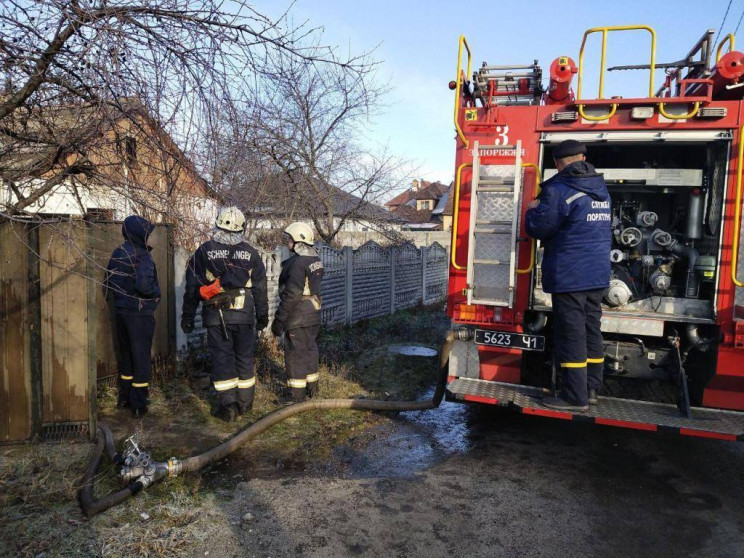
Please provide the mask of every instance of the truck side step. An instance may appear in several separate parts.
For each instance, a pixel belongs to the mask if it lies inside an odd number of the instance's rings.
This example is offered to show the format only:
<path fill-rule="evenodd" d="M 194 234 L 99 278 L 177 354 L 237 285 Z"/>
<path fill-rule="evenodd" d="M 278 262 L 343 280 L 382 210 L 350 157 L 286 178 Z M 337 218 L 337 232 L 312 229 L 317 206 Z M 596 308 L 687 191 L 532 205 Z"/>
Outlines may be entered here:
<path fill-rule="evenodd" d="M 549 409 L 541 405 L 543 390 L 535 387 L 466 378 L 456 378 L 447 385 L 446 397 L 448 401 L 481 403 L 509 407 L 522 413 L 579 422 L 586 422 L 649 431 L 674 433 L 689 436 L 735 441 L 744 441 L 744 413 L 740 412 L 703 408 L 692 408 L 692 418 L 684 418 L 675 405 L 606 397 L 601 397 L 598 406 L 591 406 L 587 413 L 571 413 Z"/>

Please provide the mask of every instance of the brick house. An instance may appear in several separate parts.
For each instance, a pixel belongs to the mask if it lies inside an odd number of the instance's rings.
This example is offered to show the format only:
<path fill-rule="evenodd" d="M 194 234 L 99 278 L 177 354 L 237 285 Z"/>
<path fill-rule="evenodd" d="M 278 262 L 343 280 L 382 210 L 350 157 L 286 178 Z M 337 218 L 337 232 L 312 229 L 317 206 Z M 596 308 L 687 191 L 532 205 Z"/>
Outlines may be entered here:
<path fill-rule="evenodd" d="M 384 206 L 392 213 L 409 222 L 403 226 L 406 230 L 451 230 L 451 202 L 449 212 L 449 220 L 445 214 L 453 185 L 448 186 L 439 182 L 430 182 L 423 180 L 414 180 L 410 188 L 387 202 Z"/>
<path fill-rule="evenodd" d="M 0 140 L 0 211 L 5 211 L 23 197 L 33 197 L 49 183 L 49 178 L 85 159 L 85 172 L 72 173 L 24 208 L 22 214 L 45 217 L 82 218 L 97 220 L 120 220 L 133 213 L 142 215 L 154 222 L 175 222 L 176 242 L 188 244 L 196 229 L 204 229 L 212 223 L 219 203 L 218 197 L 199 174 L 192 163 L 158 122 L 136 101 L 126 100 L 111 113 L 89 105 L 46 108 L 43 114 L 30 114 L 9 124 L 19 129 L 42 136 L 45 141 L 37 145 L 16 144 L 6 139 Z"/>

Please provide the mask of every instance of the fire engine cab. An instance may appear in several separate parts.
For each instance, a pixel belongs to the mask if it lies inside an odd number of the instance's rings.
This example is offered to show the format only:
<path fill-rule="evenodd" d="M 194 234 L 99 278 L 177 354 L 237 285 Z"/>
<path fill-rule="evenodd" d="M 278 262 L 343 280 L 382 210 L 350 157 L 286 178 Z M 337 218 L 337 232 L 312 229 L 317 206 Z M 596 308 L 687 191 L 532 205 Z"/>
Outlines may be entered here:
<path fill-rule="evenodd" d="M 455 326 L 449 340 L 447 400 L 507 406 L 527 414 L 730 440 L 744 440 L 744 255 L 740 254 L 742 175 L 744 164 L 744 54 L 734 50 L 734 35 L 728 35 L 714 51 L 714 31 L 708 30 L 683 59 L 669 63 L 656 62 L 655 31 L 647 25 L 591 28 L 584 35 L 577 62 L 565 55 L 552 61 L 546 88 L 539 65 L 484 65 L 472 72 L 470 46 L 460 36 L 456 79 L 449 84 L 455 93 L 456 171 L 447 311 Z M 586 144 L 588 160 L 603 174 L 611 196 L 612 241 L 610 282 L 603 301 L 604 385 L 598 404 L 587 413 L 574 414 L 543 408 L 539 399 L 561 382 L 552 356 L 551 297 L 541 285 L 541 245 L 525 233 L 524 216 L 542 181 L 555 175 L 552 150 L 567 138 Z M 649 64 L 606 68 L 607 39 L 619 32 L 648 33 L 651 45 Z M 648 71 L 648 95 L 636 98 L 603 97 L 605 71 Z M 601 34 L 601 63 L 597 98 L 586 98 L 583 62 L 588 36 Z M 666 69 L 666 81 L 656 90 L 653 78 L 657 69 Z"/>

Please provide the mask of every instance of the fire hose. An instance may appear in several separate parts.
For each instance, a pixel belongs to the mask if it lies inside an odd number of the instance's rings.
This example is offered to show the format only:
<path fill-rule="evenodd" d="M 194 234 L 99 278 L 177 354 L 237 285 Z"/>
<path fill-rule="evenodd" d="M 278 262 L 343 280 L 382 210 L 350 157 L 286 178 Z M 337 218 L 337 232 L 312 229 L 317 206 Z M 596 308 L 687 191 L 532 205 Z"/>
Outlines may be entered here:
<path fill-rule="evenodd" d="M 435 390 L 431 400 L 415 401 L 396 401 L 361 399 L 315 399 L 276 410 L 241 430 L 224 442 L 203 453 L 180 460 L 174 457 L 164 462 L 155 461 L 131 439 L 127 439 L 128 446 L 124 454 L 117 452 L 111 431 L 105 424 L 99 424 L 96 433 L 96 446 L 87 468 L 79 495 L 81 508 L 87 517 L 91 517 L 123 502 L 135 494 L 167 477 L 172 477 L 185 472 L 194 472 L 225 458 L 241 446 L 273 426 L 295 415 L 314 410 L 348 409 L 370 411 L 421 411 L 437 408 L 443 399 L 446 383 L 449 356 L 454 338 L 453 332 L 449 332 L 439 355 L 439 371 Z M 126 487 L 98 499 L 94 495 L 94 480 L 105 450 L 114 465 L 121 465 L 120 480 L 127 483 Z"/>

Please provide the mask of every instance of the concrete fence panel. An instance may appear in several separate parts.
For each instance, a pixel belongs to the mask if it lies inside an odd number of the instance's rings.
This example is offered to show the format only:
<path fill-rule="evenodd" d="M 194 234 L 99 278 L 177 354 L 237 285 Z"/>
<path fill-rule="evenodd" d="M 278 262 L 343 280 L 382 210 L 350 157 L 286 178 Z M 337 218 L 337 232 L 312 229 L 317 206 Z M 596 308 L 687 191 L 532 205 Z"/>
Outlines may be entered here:
<path fill-rule="evenodd" d="M 412 244 L 385 248 L 371 241 L 355 250 L 348 246 L 338 250 L 324 244 L 315 245 L 325 269 L 322 291 L 322 322 L 327 327 L 342 325 L 391 313 L 420 304 L 432 304 L 444 301 L 447 289 L 448 249 L 437 243 L 419 248 Z M 281 262 L 291 254 L 284 248 L 279 248 L 272 253 L 261 253 L 267 272 L 270 319 L 273 318 L 278 302 L 278 279 L 281 269 Z M 175 275 L 177 279 L 175 286 L 179 320 L 184 287 L 185 267 L 189 254 L 177 249 Z M 199 311 L 195 322 L 196 330 L 188 337 L 181 335 L 178 342 L 180 348 L 190 347 L 206 350 L 206 331 L 201 327 Z"/>
<path fill-rule="evenodd" d="M 424 252 L 411 244 L 406 244 L 400 247 L 393 248 L 393 254 L 395 271 L 394 276 L 394 311 L 411 307 L 421 303 L 422 299 L 423 277 L 422 273 L 423 265 L 422 255 Z"/>
<path fill-rule="evenodd" d="M 423 275 L 424 277 L 424 287 L 423 300 L 424 304 L 432 304 L 446 299 L 447 290 L 449 263 L 449 253 L 447 249 L 438 243 L 435 243 L 427 247 L 422 247 L 423 259 L 425 266 Z"/>
<path fill-rule="evenodd" d="M 337 250 L 325 245 L 319 245 L 317 249 L 324 266 L 324 276 L 322 286 L 322 320 L 324 324 L 331 326 L 345 323 L 347 312 L 346 306 L 347 258 L 346 252 Z"/>
<path fill-rule="evenodd" d="M 391 259 L 392 249 L 386 249 L 373 242 L 368 242 L 353 252 L 352 283 L 350 291 L 352 295 L 352 304 L 351 323 L 361 320 L 388 314 L 391 307 L 391 274 L 392 264 Z"/>

